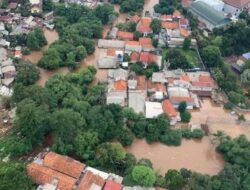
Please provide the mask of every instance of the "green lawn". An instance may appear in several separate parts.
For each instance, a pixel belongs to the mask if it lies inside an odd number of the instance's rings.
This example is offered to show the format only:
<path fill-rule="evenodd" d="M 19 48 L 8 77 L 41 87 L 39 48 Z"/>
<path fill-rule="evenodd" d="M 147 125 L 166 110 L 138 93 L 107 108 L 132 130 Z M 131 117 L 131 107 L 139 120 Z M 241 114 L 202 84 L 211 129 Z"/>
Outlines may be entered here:
<path fill-rule="evenodd" d="M 186 57 L 189 62 L 193 67 L 194 68 L 199 67 L 200 69 L 201 65 L 201 64 L 197 54 L 196 50 L 192 49 L 186 50 L 181 49 L 183 48 L 176 48 L 180 50 L 181 50 Z M 164 60 L 165 58 L 165 54 L 167 53 L 168 49 L 164 50 L 163 55 Z"/>

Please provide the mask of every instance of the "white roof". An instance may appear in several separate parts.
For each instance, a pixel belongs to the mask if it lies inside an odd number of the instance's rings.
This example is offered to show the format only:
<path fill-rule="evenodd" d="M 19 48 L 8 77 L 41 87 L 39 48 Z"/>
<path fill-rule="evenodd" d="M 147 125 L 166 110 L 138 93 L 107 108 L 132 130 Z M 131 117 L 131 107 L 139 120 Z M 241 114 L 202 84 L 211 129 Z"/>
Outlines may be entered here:
<path fill-rule="evenodd" d="M 128 71 L 120 68 L 118 69 L 109 69 L 108 74 L 108 76 L 116 81 L 119 80 L 126 80 L 128 77 Z"/>
<path fill-rule="evenodd" d="M 163 111 L 162 104 L 158 102 L 151 102 L 147 101 L 146 104 L 146 118 L 152 118 L 156 117 L 161 114 L 163 113 Z"/>
<path fill-rule="evenodd" d="M 98 67 L 101 68 L 106 68 L 104 69 L 112 68 L 116 68 L 116 58 L 114 57 L 103 57 L 99 59 L 98 62 Z"/>
<path fill-rule="evenodd" d="M 123 190 L 155 190 L 155 188 L 150 188 L 144 187 L 136 186 L 134 187 L 123 187 Z"/>
<path fill-rule="evenodd" d="M 9 97 L 12 96 L 13 92 L 13 90 L 5 86 L 0 86 L 0 95 Z"/>
<path fill-rule="evenodd" d="M 181 87 L 168 87 L 168 89 L 167 89 L 169 97 L 177 97 L 175 96 L 180 97 L 190 97 L 189 91 L 185 88 Z"/>
<path fill-rule="evenodd" d="M 125 42 L 123 41 L 117 40 L 113 40 L 99 39 L 98 42 L 98 47 L 101 48 L 121 48 L 121 49 L 125 47 Z"/>
<path fill-rule="evenodd" d="M 135 109 L 133 110 L 137 113 L 144 113 L 145 111 L 145 101 L 146 97 L 145 96 L 145 92 L 139 91 L 129 91 L 129 99 L 128 97 L 129 103 L 129 107 Z"/>
<path fill-rule="evenodd" d="M 157 82 L 166 83 L 167 82 L 167 78 L 166 80 L 165 76 L 163 72 L 154 72 L 152 76 L 152 82 Z"/>

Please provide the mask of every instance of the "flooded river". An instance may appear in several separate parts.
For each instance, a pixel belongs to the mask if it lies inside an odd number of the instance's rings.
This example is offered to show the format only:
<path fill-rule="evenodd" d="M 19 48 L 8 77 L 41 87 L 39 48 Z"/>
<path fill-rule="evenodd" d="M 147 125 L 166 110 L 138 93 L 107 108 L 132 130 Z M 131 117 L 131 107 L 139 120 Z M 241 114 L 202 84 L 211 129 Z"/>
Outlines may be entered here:
<path fill-rule="evenodd" d="M 200 173 L 213 175 L 218 173 L 224 166 L 224 162 L 222 156 L 216 152 L 214 147 L 211 143 L 209 137 L 204 137 L 201 141 L 187 140 L 182 140 L 182 145 L 178 147 L 172 147 L 159 143 L 154 143 L 150 145 L 144 140 L 135 140 L 132 146 L 126 149 L 126 151 L 134 154 L 138 159 L 145 158 L 150 159 L 153 164 L 154 169 L 163 175 L 170 169 L 176 169 L 178 170 L 182 168 L 186 168 Z"/>

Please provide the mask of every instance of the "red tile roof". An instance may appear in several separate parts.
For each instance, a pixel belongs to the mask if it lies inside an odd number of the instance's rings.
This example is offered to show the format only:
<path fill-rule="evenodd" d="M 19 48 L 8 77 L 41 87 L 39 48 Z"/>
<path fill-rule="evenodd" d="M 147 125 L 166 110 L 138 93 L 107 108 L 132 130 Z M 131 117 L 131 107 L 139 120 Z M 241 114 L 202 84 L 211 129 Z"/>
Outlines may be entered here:
<path fill-rule="evenodd" d="M 180 78 L 180 80 L 186 81 L 189 82 L 190 80 L 189 76 L 185 74 L 186 75 L 182 75 Z"/>
<path fill-rule="evenodd" d="M 149 59 L 149 53 L 147 52 L 142 52 L 140 55 L 140 61 L 146 63 L 148 63 Z"/>
<path fill-rule="evenodd" d="M 120 184 L 116 182 L 109 180 L 108 180 L 105 185 L 103 190 L 122 190 L 122 187 L 124 187 Z"/>
<path fill-rule="evenodd" d="M 127 89 L 127 81 L 123 80 L 117 80 L 119 81 L 115 81 L 114 84 L 114 90 L 119 91 L 123 91 Z"/>
<path fill-rule="evenodd" d="M 180 33 L 183 37 L 187 38 L 185 37 L 189 37 L 189 31 L 187 29 L 181 28 L 180 29 Z"/>
<path fill-rule="evenodd" d="M 191 97 L 184 97 L 176 96 L 172 96 L 171 98 L 170 96 L 170 100 L 173 104 L 173 102 L 179 102 L 180 103 L 181 102 L 194 103 L 194 99 Z"/>
<path fill-rule="evenodd" d="M 187 19 L 183 17 L 182 17 L 179 22 L 181 26 L 182 25 L 186 25 L 186 27 L 189 23 L 188 19 Z"/>
<path fill-rule="evenodd" d="M 134 15 L 132 18 L 132 20 L 136 23 L 138 23 L 140 21 L 140 17 L 138 15 Z"/>
<path fill-rule="evenodd" d="M 44 158 L 44 166 L 46 166 L 57 171 L 75 178 L 79 178 L 79 177 L 81 173 L 85 167 L 85 164 L 84 164 L 69 157 L 60 155 L 53 152 L 49 152 Z"/>
<path fill-rule="evenodd" d="M 139 42 L 141 46 L 150 45 L 152 45 L 152 39 L 151 38 L 141 37 L 140 39 L 139 37 Z"/>
<path fill-rule="evenodd" d="M 123 40 L 133 40 L 134 36 L 134 34 L 130 32 L 118 31 L 117 36 L 118 39 Z"/>
<path fill-rule="evenodd" d="M 153 90 L 154 89 L 156 91 L 166 92 L 166 86 L 164 84 L 160 83 L 153 83 L 153 82 L 149 80 L 147 83 L 147 87 L 148 89 L 152 89 Z"/>
<path fill-rule="evenodd" d="M 142 33 L 148 33 L 152 32 L 152 30 L 150 26 L 143 25 L 139 25 L 138 27 L 138 31 Z"/>
<path fill-rule="evenodd" d="M 51 183 L 54 178 L 58 179 L 58 188 L 61 190 L 72 190 L 77 180 L 76 179 L 69 176 L 61 173 L 49 168 L 35 163 L 32 163 L 27 166 L 27 171 L 29 176 L 37 183 L 43 185 L 47 183 Z"/>
<path fill-rule="evenodd" d="M 178 23 L 174 22 L 170 22 L 166 21 L 167 22 L 162 22 L 162 28 L 169 29 L 173 29 L 171 30 L 175 29 L 178 29 L 179 27 Z"/>
<path fill-rule="evenodd" d="M 150 26 L 152 21 L 152 18 L 146 17 L 145 17 L 141 19 L 141 25 L 148 26 Z"/>
<path fill-rule="evenodd" d="M 107 56 L 109 56 L 114 57 L 116 54 L 116 49 L 114 48 L 111 48 L 107 49 Z"/>
<path fill-rule="evenodd" d="M 176 117 L 177 115 L 177 113 L 173 106 L 173 105 L 169 100 L 165 100 L 162 102 L 162 106 L 165 113 L 170 117 Z"/>
<path fill-rule="evenodd" d="M 140 54 L 137 52 L 132 52 L 130 56 L 131 61 L 135 62 L 139 61 L 140 57 Z"/>
<path fill-rule="evenodd" d="M 80 183 L 78 189 L 76 190 L 89 190 L 93 189 L 93 185 L 96 185 L 102 188 L 104 186 L 105 182 L 105 180 L 101 177 L 97 175 L 95 175 L 90 171 L 88 171 L 84 176 Z"/>
<path fill-rule="evenodd" d="M 127 40 L 126 45 L 138 45 L 139 46 L 140 45 L 139 41 L 128 41 Z"/>

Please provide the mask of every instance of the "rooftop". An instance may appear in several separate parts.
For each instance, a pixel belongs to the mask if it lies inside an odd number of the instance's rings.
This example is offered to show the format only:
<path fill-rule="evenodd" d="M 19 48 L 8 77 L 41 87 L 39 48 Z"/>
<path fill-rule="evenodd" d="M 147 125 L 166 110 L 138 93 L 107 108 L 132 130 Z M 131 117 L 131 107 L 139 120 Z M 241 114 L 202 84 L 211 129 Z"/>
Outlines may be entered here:
<path fill-rule="evenodd" d="M 49 152 L 44 158 L 44 165 L 50 168 L 67 175 L 76 178 L 78 178 L 85 167 L 85 164 L 84 164 L 69 157 L 60 155 L 53 152 Z"/>
<path fill-rule="evenodd" d="M 230 22 L 230 19 L 225 16 L 224 15 L 222 12 L 216 10 L 212 7 L 205 3 L 201 1 L 195 1 L 197 2 L 193 2 L 190 7 L 191 11 L 200 16 L 201 17 L 202 17 L 214 25 L 220 25 L 225 23 Z"/>
<path fill-rule="evenodd" d="M 250 0 L 224 0 L 225 3 L 230 5 L 234 7 L 240 8 L 244 8 L 246 5 L 250 3 Z"/>
<path fill-rule="evenodd" d="M 172 117 L 176 117 L 177 115 L 177 113 L 173 106 L 173 105 L 169 100 L 165 100 L 162 102 L 162 106 L 164 111 L 168 116 Z"/>
<path fill-rule="evenodd" d="M 122 187 L 124 187 L 120 184 L 116 182 L 109 180 L 108 180 L 105 185 L 103 190 L 122 190 Z"/>
<path fill-rule="evenodd" d="M 115 81 L 114 86 L 114 90 L 117 91 L 123 91 L 127 89 L 127 81 L 125 80 L 117 80 L 119 81 Z"/>

